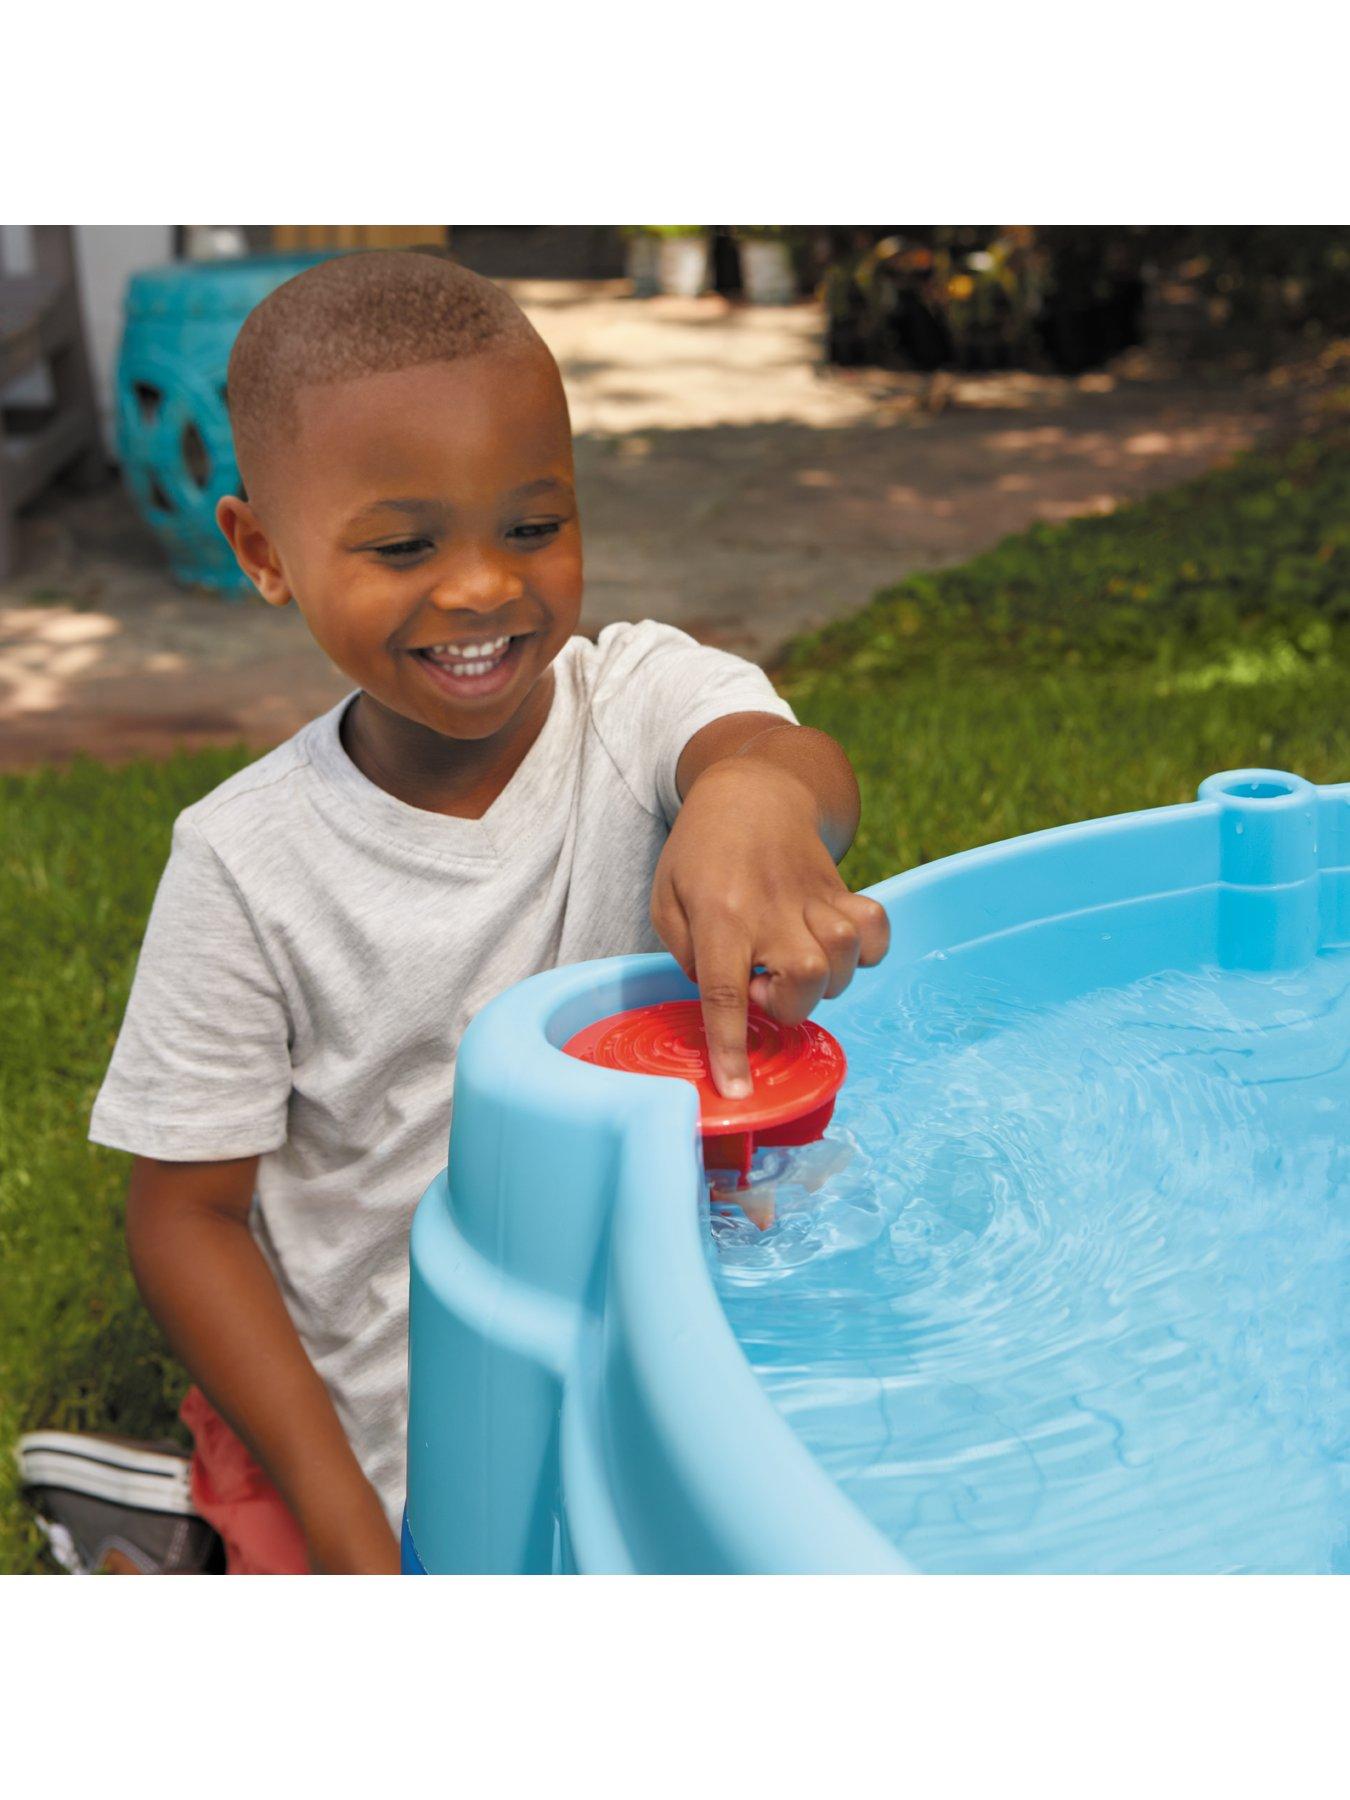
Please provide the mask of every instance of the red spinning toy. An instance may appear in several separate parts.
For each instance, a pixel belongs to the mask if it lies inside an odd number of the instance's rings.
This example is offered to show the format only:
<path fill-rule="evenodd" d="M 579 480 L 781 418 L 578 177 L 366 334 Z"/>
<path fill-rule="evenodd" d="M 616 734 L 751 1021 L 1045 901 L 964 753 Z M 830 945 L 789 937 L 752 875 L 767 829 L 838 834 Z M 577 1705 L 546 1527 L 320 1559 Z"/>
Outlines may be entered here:
<path fill-rule="evenodd" d="M 754 1150 L 766 1146 L 798 1146 L 819 1140 L 828 1124 L 846 1072 L 845 1052 L 829 1033 L 809 1020 L 797 1025 L 781 1025 L 752 1004 L 749 1008 L 747 1046 L 753 1090 L 749 1099 L 733 1100 L 722 1096 L 712 1082 L 700 1003 L 692 1000 L 656 1004 L 613 1015 L 580 1031 L 564 1047 L 567 1053 L 603 1068 L 686 1079 L 698 1089 L 705 1168 L 737 1171 L 741 1188 L 746 1188 Z"/>

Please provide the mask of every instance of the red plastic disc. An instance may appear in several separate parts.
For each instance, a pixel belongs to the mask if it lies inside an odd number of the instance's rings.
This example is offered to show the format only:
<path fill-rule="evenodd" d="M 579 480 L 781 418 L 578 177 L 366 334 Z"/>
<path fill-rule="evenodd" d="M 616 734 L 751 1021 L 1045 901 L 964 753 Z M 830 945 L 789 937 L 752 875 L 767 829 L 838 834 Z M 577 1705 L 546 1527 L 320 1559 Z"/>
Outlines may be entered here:
<path fill-rule="evenodd" d="M 701 1131 L 705 1138 L 736 1135 L 762 1139 L 797 1122 L 811 1125 L 813 1137 L 823 1132 L 847 1069 L 843 1048 L 827 1031 L 809 1020 L 797 1025 L 782 1025 L 753 1005 L 749 1008 L 747 1045 L 754 1091 L 747 1100 L 727 1100 L 712 1084 L 701 1006 L 697 1001 L 678 1001 L 647 1006 L 611 1016 L 577 1033 L 564 1047 L 569 1054 L 600 1066 L 629 1072 L 682 1078 L 694 1084 L 699 1094 Z M 805 1141 L 784 1137 L 776 1141 Z"/>

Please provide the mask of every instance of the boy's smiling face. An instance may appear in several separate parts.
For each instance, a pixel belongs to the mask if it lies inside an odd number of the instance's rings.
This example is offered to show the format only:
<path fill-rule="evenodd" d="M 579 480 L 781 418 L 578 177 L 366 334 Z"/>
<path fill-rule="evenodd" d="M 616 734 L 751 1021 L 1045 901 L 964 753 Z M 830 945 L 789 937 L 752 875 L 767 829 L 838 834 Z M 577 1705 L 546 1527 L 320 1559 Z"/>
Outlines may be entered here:
<path fill-rule="evenodd" d="M 526 717 L 540 678 L 577 627 L 582 595 L 582 558 L 567 407 L 557 367 L 546 351 L 514 347 L 301 389 L 297 435 L 255 476 L 250 501 L 222 500 L 219 522 L 264 598 L 280 606 L 294 598 L 325 653 L 376 703 L 374 710 L 410 749 L 405 722 L 447 740 L 489 740 Z"/>

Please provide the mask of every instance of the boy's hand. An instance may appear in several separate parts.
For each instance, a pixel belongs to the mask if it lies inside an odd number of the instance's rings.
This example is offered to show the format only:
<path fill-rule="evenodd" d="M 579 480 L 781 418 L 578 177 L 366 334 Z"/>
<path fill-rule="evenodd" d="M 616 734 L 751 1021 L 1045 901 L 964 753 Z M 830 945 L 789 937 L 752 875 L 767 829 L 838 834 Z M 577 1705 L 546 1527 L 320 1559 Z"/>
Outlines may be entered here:
<path fill-rule="evenodd" d="M 680 763 L 680 784 L 686 796 L 653 878 L 652 920 L 664 944 L 699 987 L 714 1081 L 727 1098 L 742 1098 L 752 1092 L 745 1044 L 748 999 L 783 1023 L 799 1023 L 822 1000 L 846 988 L 856 967 L 879 963 L 889 946 L 889 924 L 879 904 L 851 892 L 842 880 L 821 832 L 846 849 L 857 820 L 856 786 L 843 752 L 822 734 L 774 722 L 766 731 L 761 715 L 739 715 L 696 734 Z M 700 762 L 696 746 L 722 726 L 722 744 L 740 720 L 760 719 L 741 747 Z M 721 748 L 714 735 L 707 749 Z"/>
<path fill-rule="evenodd" d="M 399 1547 L 374 1489 L 360 1467 L 330 1397 L 299 1339 L 274 1278 L 248 1226 L 259 1158 L 253 1156 L 214 1162 L 167 1162 L 141 1157 L 134 1160 L 127 1202 L 127 1238 L 135 1279 L 150 1310 L 193 1375 L 275 1484 L 303 1534 L 312 1570 L 324 1573 L 398 1573 Z"/>

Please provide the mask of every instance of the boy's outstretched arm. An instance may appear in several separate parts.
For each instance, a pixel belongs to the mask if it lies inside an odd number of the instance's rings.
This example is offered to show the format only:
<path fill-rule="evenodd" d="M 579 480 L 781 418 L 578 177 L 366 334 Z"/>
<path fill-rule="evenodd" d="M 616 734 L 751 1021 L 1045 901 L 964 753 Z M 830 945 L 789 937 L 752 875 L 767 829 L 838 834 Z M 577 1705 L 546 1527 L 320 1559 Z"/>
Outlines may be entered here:
<path fill-rule="evenodd" d="M 302 1346 L 274 1278 L 248 1228 L 257 1156 L 229 1161 L 174 1163 L 136 1157 L 127 1198 L 127 1242 L 136 1282 L 146 1304 L 193 1377 L 274 1482 L 304 1534 L 312 1570 L 325 1573 L 398 1573 L 398 1548 L 377 1495 L 357 1462 L 323 1382 Z"/>
<path fill-rule="evenodd" d="M 748 998 L 785 1024 L 801 1022 L 821 999 L 843 991 L 858 965 L 872 966 L 887 953 L 889 924 L 879 904 L 850 892 L 834 866 L 850 846 L 859 818 L 858 786 L 844 751 L 828 735 L 766 713 L 739 713 L 717 719 L 693 736 L 680 756 L 676 777 L 682 805 L 656 870 L 652 894 L 652 921 L 663 942 L 700 989 L 714 1079 L 729 1098 L 750 1092 L 745 1040 Z"/>

